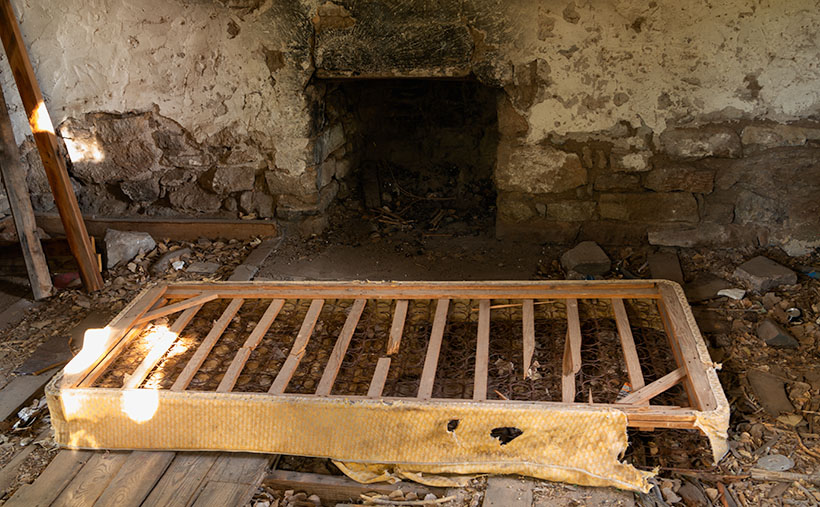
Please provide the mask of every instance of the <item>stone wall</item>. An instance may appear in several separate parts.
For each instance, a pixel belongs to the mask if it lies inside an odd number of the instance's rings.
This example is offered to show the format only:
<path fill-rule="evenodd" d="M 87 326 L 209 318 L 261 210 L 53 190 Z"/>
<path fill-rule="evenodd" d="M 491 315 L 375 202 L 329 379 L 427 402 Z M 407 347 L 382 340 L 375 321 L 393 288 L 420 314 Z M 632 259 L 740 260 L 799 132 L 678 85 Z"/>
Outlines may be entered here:
<path fill-rule="evenodd" d="M 543 239 L 559 241 L 592 238 L 605 243 L 647 240 L 660 244 L 770 242 L 798 252 L 820 244 L 816 206 L 820 93 L 817 41 L 820 12 L 814 0 L 755 3 L 736 0 L 707 4 L 696 0 L 587 2 L 560 0 L 336 0 L 146 0 L 139 2 L 13 0 L 50 112 L 64 140 L 83 209 L 104 214 L 185 214 L 272 217 L 284 220 L 317 220 L 335 197 L 339 165 L 346 172 L 356 157 L 345 149 L 353 135 L 325 112 L 325 88 L 313 78 L 472 78 L 498 90 L 499 137 L 495 178 L 498 194 L 498 233 L 538 232 Z M 26 128 L 5 61 L 0 61 L 0 80 L 13 108 L 16 131 L 31 167 L 29 180 L 38 210 L 51 206 L 41 168 L 25 140 Z"/>

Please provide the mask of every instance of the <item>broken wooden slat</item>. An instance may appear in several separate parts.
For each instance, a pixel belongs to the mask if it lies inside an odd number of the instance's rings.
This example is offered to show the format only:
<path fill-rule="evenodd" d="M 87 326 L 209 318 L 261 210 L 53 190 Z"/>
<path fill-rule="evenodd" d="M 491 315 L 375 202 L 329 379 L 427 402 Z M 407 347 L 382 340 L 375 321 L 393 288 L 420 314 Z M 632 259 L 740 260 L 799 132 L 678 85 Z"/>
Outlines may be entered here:
<path fill-rule="evenodd" d="M 104 284 L 97 263 L 97 257 L 91 244 L 67 170 L 64 157 L 60 154 L 58 141 L 24 43 L 18 22 L 9 0 L 0 0 L 0 36 L 35 140 L 51 190 L 65 230 L 70 249 L 78 264 L 81 277 L 87 290 L 93 292 L 102 289 Z"/>
<path fill-rule="evenodd" d="M 285 303 L 283 299 L 274 299 L 269 305 L 267 309 L 245 342 L 232 361 L 217 389 L 217 392 L 229 392 L 235 384 L 251 353 L 259 344 Z"/>
<path fill-rule="evenodd" d="M 170 328 L 163 332 L 163 334 L 151 348 L 135 371 L 130 375 L 124 383 L 123 389 L 133 389 L 138 387 L 145 379 L 153 368 L 157 365 L 174 343 L 182 331 L 188 324 L 202 307 L 202 305 L 198 305 L 187 309 L 181 314 Z"/>
<path fill-rule="evenodd" d="M 172 391 L 181 391 L 187 388 L 187 387 L 207 357 L 211 350 L 219 339 L 244 302 L 244 299 L 233 299 L 213 326 L 185 367 L 175 381 L 171 388 Z"/>
<path fill-rule="evenodd" d="M 615 402 L 619 404 L 632 404 L 636 405 L 641 404 L 648 403 L 650 399 L 664 392 L 678 383 L 686 377 L 685 369 L 681 367 L 661 378 L 639 389 L 632 392 L 620 400 Z"/>
<path fill-rule="evenodd" d="M 576 390 L 575 383 L 575 372 L 573 368 L 571 356 L 571 347 L 569 337 L 569 332 L 566 337 L 562 365 L 562 402 L 566 403 L 570 403 L 574 402 Z"/>
<path fill-rule="evenodd" d="M 326 367 L 320 380 L 315 394 L 324 396 L 330 394 L 334 383 L 342 364 L 345 355 L 367 301 L 366 299 L 356 299 L 349 312 L 346 320 L 328 360 Z"/>
<path fill-rule="evenodd" d="M 640 362 L 636 349 L 633 336 L 626 311 L 624 305 L 623 300 L 619 298 L 613 298 L 611 301 L 616 320 L 616 324 L 632 389 L 634 391 L 641 389 L 645 384 Z"/>
<path fill-rule="evenodd" d="M 383 391 L 386 380 L 388 374 L 391 361 L 390 357 L 381 357 L 378 361 L 367 393 L 367 397 L 372 398 L 376 398 L 380 397 Z"/>
<path fill-rule="evenodd" d="M 523 377 L 526 379 L 531 365 L 535 349 L 534 309 L 534 302 L 531 298 L 523 301 L 522 315 L 523 339 Z"/>
<path fill-rule="evenodd" d="M 418 393 L 418 398 L 427 399 L 431 397 L 434 384 L 442 338 L 444 333 L 450 299 L 438 299 L 437 306 L 432 328 L 431 335 L 428 345 Z"/>
<path fill-rule="evenodd" d="M 146 323 L 158 318 L 185 310 L 189 308 L 202 305 L 219 298 L 218 294 L 214 293 L 208 293 L 181 301 L 170 305 L 164 306 L 152 311 L 148 312 L 140 318 L 136 320 L 135 324 L 139 324 Z"/>
<path fill-rule="evenodd" d="M 658 287 L 663 299 L 662 306 L 665 310 L 669 323 L 681 356 L 681 366 L 686 370 L 687 382 L 691 387 L 689 391 L 694 398 L 689 398 L 700 411 L 713 410 L 716 406 L 715 398 L 705 372 L 704 364 L 701 360 L 698 351 L 693 332 L 689 325 L 678 297 L 672 285 L 663 284 Z"/>
<path fill-rule="evenodd" d="M 290 353 L 276 377 L 268 392 L 272 394 L 278 394 L 283 393 L 300 363 L 321 311 L 324 303 L 324 299 L 316 299 L 312 301 L 299 332 L 291 349 Z"/>
<path fill-rule="evenodd" d="M 49 270 L 39 237 L 26 179 L 26 171 L 21 162 L 21 157 L 14 136 L 13 129 L 5 98 L 0 88 L 0 168 L 15 226 L 26 266 L 32 292 L 35 300 L 45 299 L 53 294 L 53 287 Z"/>
<path fill-rule="evenodd" d="M 475 400 L 486 400 L 487 391 L 489 352 L 490 314 L 490 300 L 481 300 L 479 304 L 479 316 L 477 337 L 473 398 Z"/>
<path fill-rule="evenodd" d="M 408 300 L 404 299 L 405 300 L 397 300 L 387 346 L 387 354 L 392 355 L 398 352 L 408 309 Z"/>
<path fill-rule="evenodd" d="M 166 287 L 162 286 L 156 286 L 144 292 L 122 313 L 117 316 L 106 328 L 107 334 L 101 343 L 90 343 L 84 342 L 84 346 L 80 353 L 66 365 L 61 383 L 63 388 L 76 386 L 102 361 L 106 358 L 115 346 L 131 329 L 136 321 L 154 305 L 164 294 Z"/>

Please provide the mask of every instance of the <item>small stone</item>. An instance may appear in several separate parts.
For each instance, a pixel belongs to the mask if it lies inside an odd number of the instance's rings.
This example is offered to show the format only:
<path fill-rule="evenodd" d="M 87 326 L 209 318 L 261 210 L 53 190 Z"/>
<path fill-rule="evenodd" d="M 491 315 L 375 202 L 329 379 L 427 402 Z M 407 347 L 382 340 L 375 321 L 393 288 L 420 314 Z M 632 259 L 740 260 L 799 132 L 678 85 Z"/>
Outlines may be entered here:
<path fill-rule="evenodd" d="M 226 194 L 234 192 L 253 190 L 255 177 L 255 168 L 252 166 L 225 166 L 216 168 L 211 181 L 211 189 L 218 194 Z"/>
<path fill-rule="evenodd" d="M 423 500 L 426 501 L 432 501 L 437 500 L 437 496 L 435 494 L 429 493 L 427 494 L 426 494 Z"/>
<path fill-rule="evenodd" d="M 737 267 L 734 272 L 734 276 L 744 282 L 753 292 L 762 293 L 778 287 L 782 285 L 794 285 L 797 281 L 797 277 L 794 271 L 772 260 L 762 256 L 758 256 Z"/>
<path fill-rule="evenodd" d="M 547 208 L 545 204 L 541 203 L 536 203 L 535 207 L 537 212 L 540 216 L 545 216 L 546 214 Z"/>
<path fill-rule="evenodd" d="M 312 503 L 317 506 L 321 506 L 321 500 L 319 496 L 315 494 L 314 494 L 307 497 L 307 501 Z"/>
<path fill-rule="evenodd" d="M 409 491 L 404 497 L 406 501 L 414 501 L 418 499 L 418 495 L 415 492 L 411 491 Z"/>
<path fill-rule="evenodd" d="M 182 269 L 184 267 L 185 263 L 185 262 L 181 260 L 173 261 L 171 265 L 174 270 L 178 271 Z"/>
<path fill-rule="evenodd" d="M 782 472 L 787 471 L 794 467 L 795 462 L 786 456 L 779 454 L 772 454 L 760 458 L 757 463 L 757 467 L 770 471 Z"/>
<path fill-rule="evenodd" d="M 723 296 L 728 297 L 735 300 L 740 300 L 744 298 L 746 291 L 742 289 L 731 288 L 729 289 L 723 289 L 717 292 L 717 296 Z"/>
<path fill-rule="evenodd" d="M 770 310 L 778 304 L 782 299 L 772 292 L 768 292 L 761 298 L 761 302 L 766 309 L 766 310 Z"/>
<path fill-rule="evenodd" d="M 156 244 L 153 238 L 148 233 L 140 232 L 131 232 L 108 229 L 105 235 L 104 240 L 106 255 L 106 266 L 109 270 L 122 262 L 126 262 L 131 260 L 140 254 L 146 254 L 155 248 Z"/>
<path fill-rule="evenodd" d="M 712 502 L 716 501 L 718 497 L 719 491 L 715 488 L 710 488 L 706 487 L 705 490 L 707 495 Z"/>
<path fill-rule="evenodd" d="M 164 273 L 174 262 L 180 260 L 181 257 L 191 254 L 191 248 L 181 248 L 176 250 L 167 252 L 158 259 L 151 268 L 151 271 L 156 274 Z"/>
<path fill-rule="evenodd" d="M 566 271 L 574 271 L 586 275 L 602 275 L 608 272 L 611 268 L 611 261 L 603 250 L 594 241 L 585 241 L 563 254 L 561 258 L 561 263 Z"/>
<path fill-rule="evenodd" d="M 389 499 L 396 500 L 403 500 L 404 498 L 404 494 L 401 490 L 397 489 L 397 490 L 392 491 L 388 496 Z"/>
<path fill-rule="evenodd" d="M 194 262 L 189 265 L 186 271 L 191 273 L 210 274 L 214 273 L 219 269 L 220 265 L 219 263 L 209 262 Z"/>
<path fill-rule="evenodd" d="M 799 342 L 772 319 L 767 318 L 758 325 L 757 330 L 758 337 L 764 341 L 770 346 L 780 348 L 798 348 Z"/>

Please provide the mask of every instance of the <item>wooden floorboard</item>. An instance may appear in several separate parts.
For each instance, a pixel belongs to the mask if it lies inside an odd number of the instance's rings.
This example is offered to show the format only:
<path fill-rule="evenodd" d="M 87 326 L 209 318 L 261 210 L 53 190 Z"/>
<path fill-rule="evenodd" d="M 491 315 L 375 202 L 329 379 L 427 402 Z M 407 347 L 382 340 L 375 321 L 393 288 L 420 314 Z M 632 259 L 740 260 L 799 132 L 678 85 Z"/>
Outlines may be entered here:
<path fill-rule="evenodd" d="M 95 452 L 92 456 L 63 491 L 52 505 L 56 507 L 67 507 L 93 505 L 126 461 L 130 453 L 126 452 Z"/>
<path fill-rule="evenodd" d="M 5 503 L 3 507 L 46 507 L 51 505 L 92 456 L 94 452 L 88 451 L 70 451 L 66 450 L 60 452 L 33 483 L 22 487 Z"/>
<path fill-rule="evenodd" d="M 187 506 L 191 505 L 202 488 L 203 482 L 219 455 L 218 453 L 184 452 L 178 452 L 159 481 L 145 500 L 144 505 L 160 507 L 167 506 Z"/>

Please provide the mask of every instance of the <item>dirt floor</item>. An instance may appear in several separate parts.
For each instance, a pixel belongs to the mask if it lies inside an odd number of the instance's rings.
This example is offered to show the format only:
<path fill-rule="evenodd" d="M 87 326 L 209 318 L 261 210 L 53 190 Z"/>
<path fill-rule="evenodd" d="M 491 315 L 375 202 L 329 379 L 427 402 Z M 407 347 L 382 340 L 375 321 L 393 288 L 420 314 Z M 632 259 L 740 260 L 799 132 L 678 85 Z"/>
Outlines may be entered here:
<path fill-rule="evenodd" d="M 820 501 L 817 481 L 757 480 L 750 475 L 777 454 L 793 464 L 787 472 L 814 475 L 820 471 L 820 327 L 820 282 L 803 274 L 804 266 L 820 266 L 820 257 L 789 258 L 777 250 L 714 250 L 677 249 L 687 284 L 708 273 L 741 287 L 732 274 L 736 266 L 760 253 L 798 271 L 798 283 L 762 295 L 750 294 L 738 300 L 720 296 L 693 305 L 715 361 L 724 364 L 719 374 L 732 407 L 731 452 L 715 467 L 711 462 L 706 441 L 696 433 L 670 430 L 652 432 L 630 431 L 630 447 L 623 459 L 644 470 L 658 469 L 657 489 L 648 495 L 636 495 L 635 500 L 640 505 L 809 505 Z M 366 212 L 354 203 L 337 208 L 327 232 L 305 239 L 289 236 L 261 269 L 256 279 L 283 280 L 479 280 L 560 279 L 567 277 L 558 260 L 566 247 L 496 241 L 491 232 L 491 219 L 486 216 L 458 216 L 437 208 L 409 219 L 394 213 Z M 92 310 L 116 314 L 142 287 L 159 280 L 225 279 L 258 242 L 201 242 L 187 243 L 161 243 L 157 250 L 106 274 L 106 290 L 90 296 L 76 290 L 63 290 L 49 301 L 28 310 L 19 323 L 0 332 L 0 388 L 7 383 L 12 373 L 44 340 L 57 333 L 64 333 Z M 7 422 L 0 433 L 0 466 L 9 462 L 24 446 L 37 445 L 2 502 L 20 483 L 31 482 L 57 452 L 45 429 L 48 417 L 44 413 L 27 429 L 13 430 Z M 656 247 L 604 248 L 613 262 L 613 270 L 604 278 L 650 278 L 647 257 Z M 219 262 L 219 270 L 209 276 L 170 269 L 155 276 L 149 268 L 165 250 L 190 247 L 192 253 L 184 259 Z M 753 369 L 769 373 L 795 410 L 780 415 L 768 412 L 746 376 Z M 578 505 L 609 500 L 584 494 L 584 489 L 538 483 L 535 487 L 535 505 Z M 769 348 L 755 335 L 756 324 L 768 315 L 779 322 L 800 341 L 797 349 Z M 282 458 L 279 468 L 309 472 L 339 473 L 332 464 L 322 459 Z M 262 488 L 255 500 L 288 505 L 308 498 Z M 479 480 L 458 495 L 458 505 L 478 505 L 487 481 Z M 801 317 L 789 323 L 788 309 L 800 308 Z M 623 504 L 623 497 L 612 492 L 611 505 Z M 206 378 L 198 388 L 211 388 Z M 162 383 L 163 378 L 149 378 L 149 382 Z"/>

